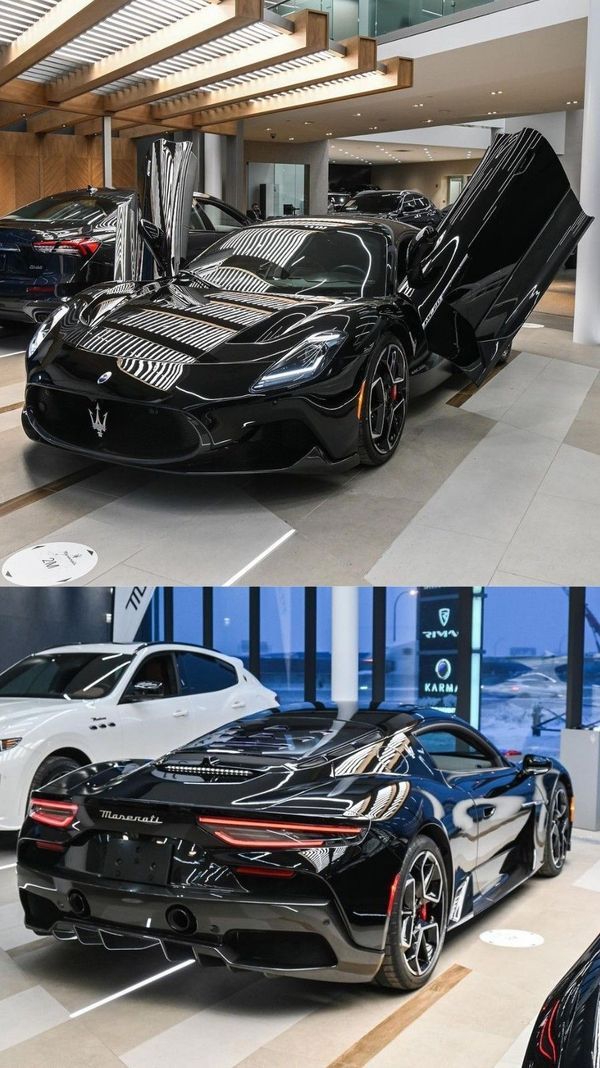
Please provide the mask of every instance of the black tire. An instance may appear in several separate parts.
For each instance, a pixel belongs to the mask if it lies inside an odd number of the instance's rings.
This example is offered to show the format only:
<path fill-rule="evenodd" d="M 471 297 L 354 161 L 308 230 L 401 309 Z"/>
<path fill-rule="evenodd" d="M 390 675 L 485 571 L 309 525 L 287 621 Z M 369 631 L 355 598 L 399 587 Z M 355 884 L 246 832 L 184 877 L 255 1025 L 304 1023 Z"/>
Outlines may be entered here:
<path fill-rule="evenodd" d="M 49 756 L 44 760 L 37 770 L 33 778 L 30 789 L 28 799 L 28 806 L 31 794 L 38 791 L 53 780 L 74 770 L 81 766 L 81 763 L 74 759 L 60 754 Z"/>
<path fill-rule="evenodd" d="M 421 988 L 430 978 L 435 968 L 445 939 L 448 913 L 448 892 L 445 866 L 439 847 L 427 836 L 418 836 L 409 846 L 400 871 L 391 911 L 382 964 L 376 978 L 377 984 L 390 988 L 409 991 Z"/>
<path fill-rule="evenodd" d="M 543 862 L 538 872 L 542 877 L 553 878 L 560 874 L 564 866 L 569 846 L 570 828 L 569 797 L 564 783 L 558 780 L 550 797 L 544 847 Z"/>
<path fill-rule="evenodd" d="M 390 459 L 398 446 L 405 424 L 408 401 L 409 380 L 408 361 L 405 347 L 401 340 L 387 331 L 381 337 L 370 358 L 363 386 L 362 404 L 359 428 L 358 451 L 361 464 L 368 466 L 380 466 Z"/>

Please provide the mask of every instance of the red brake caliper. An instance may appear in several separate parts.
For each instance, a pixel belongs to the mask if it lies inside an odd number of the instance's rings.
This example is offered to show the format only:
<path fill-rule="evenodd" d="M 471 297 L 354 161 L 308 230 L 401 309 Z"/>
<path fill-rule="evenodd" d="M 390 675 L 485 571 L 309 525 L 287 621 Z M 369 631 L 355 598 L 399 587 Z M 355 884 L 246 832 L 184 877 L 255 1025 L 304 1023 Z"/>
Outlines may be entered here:
<path fill-rule="evenodd" d="M 426 922 L 428 919 L 428 907 L 427 903 L 423 903 L 419 909 L 419 916 L 422 921 Z"/>
<path fill-rule="evenodd" d="M 393 403 L 397 398 L 397 387 L 394 383 L 391 388 L 390 391 L 390 396 Z"/>

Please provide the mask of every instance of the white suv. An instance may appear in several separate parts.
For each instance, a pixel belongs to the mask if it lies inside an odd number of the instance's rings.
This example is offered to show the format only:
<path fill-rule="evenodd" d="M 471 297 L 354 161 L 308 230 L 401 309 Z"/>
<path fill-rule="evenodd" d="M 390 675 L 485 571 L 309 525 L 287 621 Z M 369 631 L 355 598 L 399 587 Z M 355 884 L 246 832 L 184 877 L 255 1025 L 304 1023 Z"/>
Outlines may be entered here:
<path fill-rule="evenodd" d="M 0 830 L 19 830 L 24 817 L 30 791 L 84 764 L 123 758 L 154 758 L 236 718 L 277 704 L 276 695 L 246 670 L 241 660 L 192 645 L 159 643 L 75 645 L 49 649 L 26 658 L 0 674 Z"/>

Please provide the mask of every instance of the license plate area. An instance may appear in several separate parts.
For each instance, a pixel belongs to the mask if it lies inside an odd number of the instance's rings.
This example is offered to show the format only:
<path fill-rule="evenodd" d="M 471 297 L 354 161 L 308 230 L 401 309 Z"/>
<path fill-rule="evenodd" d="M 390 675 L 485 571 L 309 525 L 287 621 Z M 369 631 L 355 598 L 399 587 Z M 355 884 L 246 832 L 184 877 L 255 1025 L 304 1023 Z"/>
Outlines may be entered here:
<path fill-rule="evenodd" d="M 174 844 L 168 839 L 151 839 L 111 838 L 107 843 L 102 874 L 107 878 L 128 882 L 162 885 L 168 884 Z"/>

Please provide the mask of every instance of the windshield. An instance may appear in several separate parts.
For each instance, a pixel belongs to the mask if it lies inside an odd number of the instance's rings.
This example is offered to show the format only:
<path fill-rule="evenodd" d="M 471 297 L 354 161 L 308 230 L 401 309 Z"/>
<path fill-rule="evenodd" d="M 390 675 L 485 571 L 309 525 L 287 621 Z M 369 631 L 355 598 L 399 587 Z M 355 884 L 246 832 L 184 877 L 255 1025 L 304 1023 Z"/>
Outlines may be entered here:
<path fill-rule="evenodd" d="M 362 194 L 349 200 L 344 207 L 344 212 L 361 212 L 369 214 L 386 214 L 398 211 L 405 194 L 401 192 L 374 192 Z"/>
<path fill-rule="evenodd" d="M 336 748 L 365 735 L 379 733 L 375 724 L 371 730 L 365 723 L 353 723 L 333 715 L 327 716 L 311 713 L 306 715 L 286 714 L 274 709 L 245 716 L 243 720 L 235 721 L 205 735 L 185 747 L 185 751 L 207 751 L 233 754 L 242 753 L 252 756 L 272 756 L 295 757 L 304 756 L 322 749 L 328 749 L 335 744 Z"/>
<path fill-rule="evenodd" d="M 115 209 L 116 203 L 104 197 L 82 195 L 75 198 L 71 196 L 50 196 L 16 209 L 5 218 L 29 221 L 43 221 L 68 225 L 78 225 L 82 224 L 97 225 L 103 222 Z"/>
<path fill-rule="evenodd" d="M 132 654 L 88 652 L 73 653 L 60 653 L 29 656 L 0 674 L 0 697 L 62 698 L 74 700 L 92 700 L 109 694 L 132 660 Z"/>
<path fill-rule="evenodd" d="M 386 240 L 383 234 L 367 228 L 342 230 L 335 227 L 286 226 L 264 225 L 245 228 L 213 245 L 210 250 L 193 261 L 187 269 L 203 284 L 217 289 L 253 293 L 288 293 L 349 298 L 385 295 L 386 265 Z"/>

